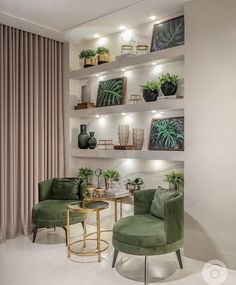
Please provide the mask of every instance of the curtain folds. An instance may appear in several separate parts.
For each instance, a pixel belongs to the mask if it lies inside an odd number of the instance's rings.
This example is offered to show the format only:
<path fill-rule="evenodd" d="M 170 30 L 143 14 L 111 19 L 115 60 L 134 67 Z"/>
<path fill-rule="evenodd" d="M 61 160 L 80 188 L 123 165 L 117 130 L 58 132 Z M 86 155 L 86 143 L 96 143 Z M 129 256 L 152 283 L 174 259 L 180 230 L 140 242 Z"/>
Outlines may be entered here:
<path fill-rule="evenodd" d="M 26 235 L 31 229 L 31 208 L 38 198 L 37 187 L 38 182 L 53 177 L 59 177 L 64 175 L 64 140 L 63 117 L 63 71 L 62 67 L 63 59 L 63 43 L 0 24 L 0 243 L 8 238 L 13 238 L 20 232 Z"/>

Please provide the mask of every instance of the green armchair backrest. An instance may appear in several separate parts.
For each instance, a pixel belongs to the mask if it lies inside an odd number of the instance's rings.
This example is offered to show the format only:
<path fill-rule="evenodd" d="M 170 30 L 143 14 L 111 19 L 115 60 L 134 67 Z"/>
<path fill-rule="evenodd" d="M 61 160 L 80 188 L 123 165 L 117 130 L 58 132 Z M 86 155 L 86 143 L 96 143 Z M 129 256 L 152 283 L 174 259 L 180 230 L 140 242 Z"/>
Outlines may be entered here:
<path fill-rule="evenodd" d="M 38 184 L 38 192 L 39 202 L 50 199 L 50 192 L 53 181 L 53 179 L 51 179 L 43 181 Z M 86 181 L 82 181 L 82 183 L 80 183 L 78 191 L 79 191 L 79 200 L 83 200 L 83 195 L 87 190 L 87 183 Z M 75 178 L 69 178 L 72 179 L 77 179 Z"/>
<path fill-rule="evenodd" d="M 167 244 L 169 244 L 179 240 L 183 238 L 184 232 L 184 198 L 182 192 L 178 192 L 178 196 L 174 198 L 167 201 L 164 205 L 164 220 L 165 230 L 167 238 Z M 153 198 L 155 193 L 156 189 L 150 189 L 134 192 L 134 214 L 137 215 L 146 214 L 150 214 L 150 210 Z"/>

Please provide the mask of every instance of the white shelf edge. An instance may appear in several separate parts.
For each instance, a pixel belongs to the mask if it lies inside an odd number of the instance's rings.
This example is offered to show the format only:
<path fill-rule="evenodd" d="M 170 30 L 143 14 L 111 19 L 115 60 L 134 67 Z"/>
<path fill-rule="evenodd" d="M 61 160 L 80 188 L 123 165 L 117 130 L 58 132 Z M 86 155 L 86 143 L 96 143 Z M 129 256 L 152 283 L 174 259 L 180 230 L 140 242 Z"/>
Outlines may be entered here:
<path fill-rule="evenodd" d="M 179 161 L 184 161 L 184 151 L 164 151 L 136 150 L 102 150 L 94 149 L 96 150 L 84 149 L 75 149 L 71 148 L 71 152 L 70 153 L 72 157 L 91 158 L 111 158 L 116 159 L 120 158 L 137 159 L 158 160 Z"/>
<path fill-rule="evenodd" d="M 110 75 L 116 73 L 119 69 L 126 68 L 130 68 L 134 69 L 150 65 L 151 62 L 155 62 L 160 64 L 165 63 L 182 60 L 184 59 L 185 50 L 185 46 L 179 46 L 150 53 L 143 55 L 132 57 L 125 59 L 104 64 L 91 67 L 85 68 L 78 70 L 74 70 L 69 72 L 69 79 L 84 80 L 94 76 L 95 74 L 106 75 Z"/>
<path fill-rule="evenodd" d="M 98 115 L 115 115 L 123 113 L 147 112 L 153 110 L 157 111 L 174 110 L 183 110 L 184 108 L 184 98 L 180 98 L 182 99 L 164 99 L 158 100 L 154 102 L 148 102 L 137 104 L 128 104 L 113 106 L 105 107 L 93 108 L 89 109 L 73 110 L 70 111 L 69 116 L 71 118 L 83 118 L 90 117 Z"/>

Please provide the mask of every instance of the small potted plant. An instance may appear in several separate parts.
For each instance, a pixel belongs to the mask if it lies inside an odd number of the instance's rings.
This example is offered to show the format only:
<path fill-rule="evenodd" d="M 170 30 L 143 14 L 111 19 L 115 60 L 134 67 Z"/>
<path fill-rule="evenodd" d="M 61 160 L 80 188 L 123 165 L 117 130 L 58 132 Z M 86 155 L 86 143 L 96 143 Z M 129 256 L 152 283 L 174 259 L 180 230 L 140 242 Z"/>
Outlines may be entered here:
<path fill-rule="evenodd" d="M 88 186 L 90 186 L 93 184 L 89 183 L 89 179 L 91 178 L 94 173 L 95 172 L 91 169 L 87 167 L 82 167 L 78 169 L 77 177 L 86 181 Z"/>
<path fill-rule="evenodd" d="M 112 189 L 112 185 L 113 181 L 118 181 L 120 177 L 120 173 L 117 170 L 113 169 L 107 169 L 102 172 L 102 175 L 105 181 L 107 191 L 108 189 Z"/>
<path fill-rule="evenodd" d="M 159 94 L 159 88 L 160 86 L 158 82 L 156 81 L 150 81 L 152 82 L 147 81 L 146 83 L 140 86 L 141 87 L 141 91 L 143 95 L 144 100 L 147 102 L 149 102 L 156 101 Z"/>
<path fill-rule="evenodd" d="M 162 92 L 164 96 L 168 96 L 175 95 L 177 91 L 178 85 L 179 80 L 180 82 L 180 78 L 178 75 L 174 74 L 166 73 L 161 75 L 158 80 L 159 80 L 159 84 Z"/>
<path fill-rule="evenodd" d="M 94 66 L 96 63 L 95 56 L 96 58 L 96 51 L 91 49 L 85 49 L 87 50 L 82 50 L 79 56 L 81 60 L 82 58 L 84 62 L 84 68 L 91 67 L 89 66 Z"/>
<path fill-rule="evenodd" d="M 138 177 L 136 178 L 128 179 L 126 182 L 126 189 L 129 190 L 130 193 L 134 193 L 132 192 L 140 190 L 144 187 L 144 182 L 142 178 Z"/>
<path fill-rule="evenodd" d="M 102 64 L 110 62 L 109 61 L 109 49 L 105 47 L 101 46 L 99 47 L 98 47 L 96 51 L 98 56 L 98 65 Z"/>
<path fill-rule="evenodd" d="M 183 171 L 178 171 L 180 172 L 175 171 L 171 171 L 171 172 L 165 175 L 165 177 L 164 181 L 169 183 L 169 187 L 170 189 L 179 191 L 180 190 L 180 186 L 183 186 L 184 184 L 184 175 Z"/>

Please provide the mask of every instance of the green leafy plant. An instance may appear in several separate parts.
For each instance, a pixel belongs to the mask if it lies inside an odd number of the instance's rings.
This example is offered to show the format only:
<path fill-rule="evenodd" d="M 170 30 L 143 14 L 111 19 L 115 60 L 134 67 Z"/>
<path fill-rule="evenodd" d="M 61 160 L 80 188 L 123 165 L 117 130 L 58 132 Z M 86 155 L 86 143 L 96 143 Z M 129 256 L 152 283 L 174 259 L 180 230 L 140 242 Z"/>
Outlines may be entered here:
<path fill-rule="evenodd" d="M 141 85 L 140 88 L 141 88 L 141 92 L 146 91 L 144 90 L 149 90 L 153 91 L 157 90 L 158 91 L 160 87 L 160 86 L 159 82 L 155 81 L 150 81 L 152 82 L 147 81 L 146 83 Z"/>
<path fill-rule="evenodd" d="M 169 183 L 170 187 L 171 187 L 172 184 L 174 186 L 176 190 L 179 190 L 179 186 L 183 186 L 184 184 L 184 175 L 183 171 L 178 171 L 180 172 L 175 171 L 171 171 L 171 172 L 165 175 L 165 177 L 164 181 Z"/>
<path fill-rule="evenodd" d="M 127 179 L 125 182 L 127 187 L 128 184 L 133 185 L 143 185 L 144 183 L 143 179 L 139 177 L 135 178 Z"/>
<path fill-rule="evenodd" d="M 113 169 L 107 169 L 103 171 L 102 174 L 102 175 L 105 180 L 111 178 L 116 181 L 118 181 L 120 177 L 120 174 L 117 170 Z"/>
<path fill-rule="evenodd" d="M 87 181 L 88 184 L 88 182 L 89 177 L 91 177 L 94 173 L 95 172 L 91 169 L 87 167 L 83 167 L 85 168 L 79 168 L 78 170 L 77 177 Z"/>
<path fill-rule="evenodd" d="M 161 85 L 167 82 L 170 82 L 176 85 L 179 82 L 180 78 L 178 75 L 174 74 L 171 75 L 170 73 L 165 73 L 167 74 L 163 74 L 158 78 L 158 82 L 160 86 Z"/>
<path fill-rule="evenodd" d="M 171 118 L 167 119 L 159 120 L 154 120 L 153 123 L 151 135 L 151 141 L 153 145 L 157 144 L 158 147 L 162 149 L 162 148 L 167 149 L 183 149 L 184 137 L 184 123 L 183 118 Z"/>
<path fill-rule="evenodd" d="M 101 46 L 99 47 L 98 47 L 96 51 L 98 55 L 99 54 L 102 54 L 109 53 L 109 49 L 105 47 Z"/>
<path fill-rule="evenodd" d="M 99 82 L 98 92 L 97 99 L 97 107 L 109 106 L 114 105 L 119 105 L 122 103 L 123 89 L 124 80 L 121 78 L 116 78 L 118 79 L 113 79 Z"/>
<path fill-rule="evenodd" d="M 160 24 L 156 25 L 154 29 L 152 48 L 151 49 L 152 51 L 156 51 L 162 49 L 168 48 L 184 44 L 184 17 L 176 17 L 178 18 L 170 19 L 170 20 Z"/>
<path fill-rule="evenodd" d="M 95 50 L 89 49 L 85 49 L 87 50 L 82 50 L 79 56 L 81 58 L 79 59 L 88 58 L 95 57 L 97 53 L 96 52 Z"/>

